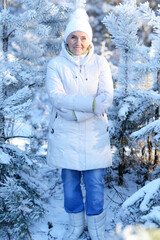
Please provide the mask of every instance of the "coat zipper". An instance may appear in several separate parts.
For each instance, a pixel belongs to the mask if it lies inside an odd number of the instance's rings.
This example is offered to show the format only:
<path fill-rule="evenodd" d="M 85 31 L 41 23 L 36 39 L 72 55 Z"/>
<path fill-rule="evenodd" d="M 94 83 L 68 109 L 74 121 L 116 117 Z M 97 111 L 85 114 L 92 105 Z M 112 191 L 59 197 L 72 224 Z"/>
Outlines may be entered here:
<path fill-rule="evenodd" d="M 82 65 L 80 65 L 80 74 L 82 71 Z"/>

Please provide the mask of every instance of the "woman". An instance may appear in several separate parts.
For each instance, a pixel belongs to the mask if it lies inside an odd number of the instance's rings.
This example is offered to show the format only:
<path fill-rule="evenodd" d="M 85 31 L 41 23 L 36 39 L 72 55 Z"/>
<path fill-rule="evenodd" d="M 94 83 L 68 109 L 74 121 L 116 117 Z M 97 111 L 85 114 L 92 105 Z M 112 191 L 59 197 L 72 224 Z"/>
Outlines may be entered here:
<path fill-rule="evenodd" d="M 60 55 L 49 62 L 47 72 L 47 89 L 53 108 L 49 129 L 49 139 L 47 159 L 49 165 L 62 168 L 62 177 L 64 189 L 64 207 L 69 216 L 69 228 L 62 240 L 76 240 L 83 232 L 84 228 L 85 212 L 87 216 L 89 233 L 92 240 L 105 239 L 104 235 L 105 225 L 105 211 L 103 210 L 104 198 L 104 188 L 103 177 L 105 172 L 105 168 L 111 166 L 112 161 L 109 138 L 108 126 L 108 122 L 106 113 L 112 102 L 113 94 L 113 86 L 110 68 L 108 63 L 104 57 L 94 54 L 94 47 L 92 43 L 92 30 L 88 20 L 88 17 L 84 9 L 78 8 L 71 16 L 65 31 L 64 41 Z M 85 185 L 86 193 L 86 199 L 84 204 L 80 185 L 82 176 Z"/>

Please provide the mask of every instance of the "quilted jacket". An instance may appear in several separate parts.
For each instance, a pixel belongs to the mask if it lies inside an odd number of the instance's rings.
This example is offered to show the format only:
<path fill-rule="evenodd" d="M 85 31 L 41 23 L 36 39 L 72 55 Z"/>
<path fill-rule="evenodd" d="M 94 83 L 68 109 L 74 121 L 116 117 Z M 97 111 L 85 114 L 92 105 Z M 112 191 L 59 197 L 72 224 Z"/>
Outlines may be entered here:
<path fill-rule="evenodd" d="M 109 130 L 107 115 L 107 110 L 112 103 L 113 97 L 113 83 L 109 64 L 104 57 L 94 54 L 94 46 L 87 55 L 82 57 L 72 56 L 69 54 L 63 45 L 60 55 L 50 60 L 47 69 L 46 85 L 48 94 L 53 107 L 49 126 L 48 143 L 47 161 L 50 166 L 78 170 L 80 171 L 101 168 L 105 168 L 111 166 L 112 162 L 112 156 L 110 147 Z M 106 113 L 100 116 L 96 116 L 93 112 L 92 106 L 94 97 L 102 93 L 105 97 L 104 105 L 105 104 Z M 74 110 L 78 121 L 69 121 L 57 114 L 56 110 L 63 108 L 70 110 Z"/>

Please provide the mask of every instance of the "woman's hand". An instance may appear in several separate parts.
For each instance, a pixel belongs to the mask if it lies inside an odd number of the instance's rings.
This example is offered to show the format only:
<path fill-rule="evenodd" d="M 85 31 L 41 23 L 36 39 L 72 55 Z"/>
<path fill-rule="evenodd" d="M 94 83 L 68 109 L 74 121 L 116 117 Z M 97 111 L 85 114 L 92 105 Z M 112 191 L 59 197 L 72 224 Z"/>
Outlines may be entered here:
<path fill-rule="evenodd" d="M 105 96 L 103 95 L 99 95 L 95 98 L 95 102 L 94 105 L 95 103 L 94 110 L 95 115 L 99 116 L 105 113 L 105 108 L 104 104 L 103 104 L 105 100 Z"/>
<path fill-rule="evenodd" d="M 75 111 L 69 110 L 63 108 L 59 110 L 57 110 L 57 113 L 63 118 L 69 121 L 76 121 L 77 119 L 76 120 L 76 116 L 74 112 Z"/>

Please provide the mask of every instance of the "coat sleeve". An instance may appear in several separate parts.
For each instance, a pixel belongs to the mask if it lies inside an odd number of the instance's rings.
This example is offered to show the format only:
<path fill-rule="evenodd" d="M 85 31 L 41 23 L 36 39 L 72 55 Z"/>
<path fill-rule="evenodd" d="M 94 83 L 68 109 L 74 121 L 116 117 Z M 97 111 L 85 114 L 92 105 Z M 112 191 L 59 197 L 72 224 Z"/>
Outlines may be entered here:
<path fill-rule="evenodd" d="M 101 55 L 100 60 L 99 67 L 100 69 L 99 82 L 97 95 L 101 95 L 101 94 L 105 96 L 105 99 L 103 103 L 104 104 L 105 112 L 107 112 L 109 107 L 111 106 L 113 99 L 113 85 L 112 76 L 109 64 L 107 60 L 103 57 Z M 75 112 L 77 119 L 77 121 L 81 122 L 82 121 L 88 120 L 91 118 L 95 117 L 95 115 L 94 113 L 76 112 Z"/>
<path fill-rule="evenodd" d="M 71 95 L 66 94 L 62 83 L 57 69 L 56 64 L 55 62 L 51 61 L 48 65 L 47 69 L 46 84 L 47 91 L 51 102 L 54 107 L 58 109 L 65 108 L 71 110 L 78 111 L 87 112 L 91 113 L 92 111 L 93 97 L 91 96 Z"/>
<path fill-rule="evenodd" d="M 107 112 L 109 107 L 111 106 L 113 99 L 113 85 L 112 76 L 109 64 L 107 60 L 103 57 L 101 57 L 100 70 L 99 82 L 98 91 L 98 95 L 102 95 L 101 94 L 105 96 L 105 99 L 103 103 L 106 111 Z"/>
<path fill-rule="evenodd" d="M 88 120 L 96 116 L 95 115 L 94 113 L 81 112 L 75 111 L 75 114 L 78 122 L 80 122 Z"/>

